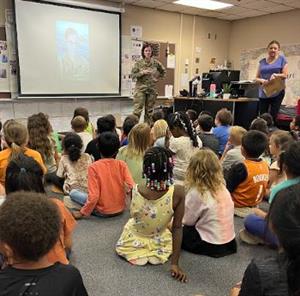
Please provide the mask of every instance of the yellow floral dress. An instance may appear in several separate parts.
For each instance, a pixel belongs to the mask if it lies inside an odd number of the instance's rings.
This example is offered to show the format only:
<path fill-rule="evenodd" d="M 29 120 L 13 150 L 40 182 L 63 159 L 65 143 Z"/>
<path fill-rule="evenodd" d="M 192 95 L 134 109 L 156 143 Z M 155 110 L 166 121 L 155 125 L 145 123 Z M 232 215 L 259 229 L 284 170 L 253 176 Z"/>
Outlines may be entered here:
<path fill-rule="evenodd" d="M 172 252 L 172 235 L 168 228 L 168 225 L 172 218 L 173 214 L 173 198 L 174 186 L 170 186 L 169 190 L 161 197 L 156 200 L 148 200 L 139 193 L 136 186 L 133 190 L 132 195 L 132 199 L 130 211 L 131 217 L 125 226 L 122 234 L 116 246 L 116 252 L 130 262 L 133 263 L 138 260 L 144 264 L 148 262 L 155 264 L 165 263 L 168 259 Z"/>

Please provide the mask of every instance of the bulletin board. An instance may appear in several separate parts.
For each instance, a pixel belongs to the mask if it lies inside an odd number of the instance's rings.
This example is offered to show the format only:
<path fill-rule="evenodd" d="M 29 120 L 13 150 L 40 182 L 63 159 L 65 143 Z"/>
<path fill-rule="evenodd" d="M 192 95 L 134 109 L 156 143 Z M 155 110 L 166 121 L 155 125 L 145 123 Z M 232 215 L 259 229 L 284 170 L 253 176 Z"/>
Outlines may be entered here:
<path fill-rule="evenodd" d="M 166 69 L 166 76 L 162 79 L 158 81 L 157 86 L 158 95 L 161 96 L 165 96 L 165 85 L 173 85 L 173 89 L 174 89 L 175 75 L 175 69 L 173 68 L 168 68 L 168 55 L 174 55 L 175 57 L 175 44 L 172 44 L 163 42 L 159 42 L 159 49 L 158 56 L 154 57 L 161 62 Z M 149 43 L 151 44 L 151 40 Z"/>

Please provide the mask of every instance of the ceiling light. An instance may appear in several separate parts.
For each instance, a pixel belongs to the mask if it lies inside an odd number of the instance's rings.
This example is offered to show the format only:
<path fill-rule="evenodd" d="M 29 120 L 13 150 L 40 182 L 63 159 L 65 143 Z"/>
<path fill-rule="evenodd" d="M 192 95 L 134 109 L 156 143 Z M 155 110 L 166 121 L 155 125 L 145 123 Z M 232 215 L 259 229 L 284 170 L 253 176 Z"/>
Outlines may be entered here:
<path fill-rule="evenodd" d="M 179 0 L 172 3 L 177 4 L 188 6 L 204 9 L 213 10 L 221 9 L 230 7 L 234 6 L 231 4 L 210 0 Z"/>

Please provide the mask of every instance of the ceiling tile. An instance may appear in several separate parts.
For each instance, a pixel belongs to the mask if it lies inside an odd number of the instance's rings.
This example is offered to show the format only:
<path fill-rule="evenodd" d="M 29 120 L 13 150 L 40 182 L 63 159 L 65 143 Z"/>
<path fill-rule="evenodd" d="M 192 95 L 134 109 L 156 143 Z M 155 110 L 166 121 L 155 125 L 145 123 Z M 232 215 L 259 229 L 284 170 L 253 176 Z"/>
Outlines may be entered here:
<path fill-rule="evenodd" d="M 152 0 L 124 0 L 125 3 L 141 6 L 160 9 L 174 12 L 198 15 L 217 18 L 227 20 L 233 20 L 240 19 L 281 12 L 290 10 L 300 8 L 300 0 L 221 0 L 224 2 L 235 5 L 232 7 L 220 10 L 214 11 L 205 10 L 176 4 L 172 3 L 176 0 L 162 0 L 158 1 Z M 122 0 L 110 0 L 116 2 L 123 2 Z"/>
<path fill-rule="evenodd" d="M 236 14 L 236 15 L 240 13 L 246 13 L 249 9 L 250 8 L 246 8 L 234 6 L 234 7 L 223 9 L 222 12 L 230 14 Z"/>
<path fill-rule="evenodd" d="M 272 4 L 269 2 L 264 0 L 261 0 L 257 1 L 252 1 L 247 3 L 243 3 L 241 2 L 240 6 L 243 7 L 249 8 L 258 9 L 266 7 L 270 7 Z"/>
<path fill-rule="evenodd" d="M 291 10 L 294 9 L 288 6 L 282 5 L 275 5 L 273 6 L 268 7 L 261 9 L 261 10 L 272 13 L 275 13 L 285 11 Z"/>
<path fill-rule="evenodd" d="M 276 3 L 283 4 L 287 1 L 283 0 L 267 0 L 274 3 L 275 2 Z"/>
<path fill-rule="evenodd" d="M 250 10 L 250 9 L 246 12 L 248 13 L 242 13 L 238 14 L 239 16 L 246 17 L 252 17 L 264 15 L 268 14 L 268 12 L 261 11 L 255 10 Z"/>
<path fill-rule="evenodd" d="M 164 2 L 160 1 L 150 0 L 143 0 L 139 1 L 136 1 L 132 4 L 139 6 L 147 7 L 152 8 L 158 8 L 160 6 L 164 5 Z"/>
<path fill-rule="evenodd" d="M 221 17 L 217 17 L 220 19 L 227 20 L 237 20 L 245 17 L 237 15 L 236 15 L 225 15 Z"/>
<path fill-rule="evenodd" d="M 181 5 L 169 4 L 165 4 L 167 5 L 163 5 L 159 7 L 159 9 L 171 11 L 183 12 L 184 8 L 185 7 Z"/>
<path fill-rule="evenodd" d="M 255 1 L 253 0 L 243 0 L 242 2 L 239 0 L 222 0 L 222 2 L 223 2 L 236 5 L 240 5 L 242 3 L 247 3 Z"/>
<path fill-rule="evenodd" d="M 288 6 L 295 8 L 300 8 L 300 1 L 298 0 L 294 0 L 292 1 L 287 1 L 286 0 L 285 5 Z"/>

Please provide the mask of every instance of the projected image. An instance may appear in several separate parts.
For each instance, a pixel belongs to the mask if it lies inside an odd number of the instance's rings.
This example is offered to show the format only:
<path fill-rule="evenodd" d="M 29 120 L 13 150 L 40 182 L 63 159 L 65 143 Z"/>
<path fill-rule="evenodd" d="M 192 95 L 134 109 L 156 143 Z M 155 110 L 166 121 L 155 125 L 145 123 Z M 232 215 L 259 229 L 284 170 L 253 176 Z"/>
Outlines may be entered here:
<path fill-rule="evenodd" d="M 81 81 L 85 81 L 89 80 L 89 72 L 90 68 L 89 61 L 89 28 L 87 24 L 83 24 L 79 23 L 64 21 L 56 21 L 56 28 L 57 53 L 60 70 L 61 78 L 64 80 Z"/>

